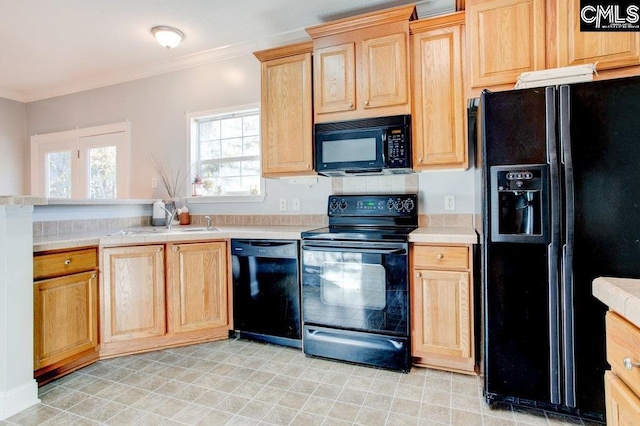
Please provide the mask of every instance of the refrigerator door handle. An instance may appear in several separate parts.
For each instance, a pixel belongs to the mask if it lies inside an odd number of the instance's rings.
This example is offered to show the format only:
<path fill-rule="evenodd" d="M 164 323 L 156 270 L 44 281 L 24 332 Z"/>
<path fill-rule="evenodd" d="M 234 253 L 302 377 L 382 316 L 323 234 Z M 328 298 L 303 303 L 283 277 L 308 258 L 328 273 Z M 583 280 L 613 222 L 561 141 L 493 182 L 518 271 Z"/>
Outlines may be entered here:
<path fill-rule="evenodd" d="M 559 129 L 564 168 L 565 200 L 565 236 L 562 257 L 562 280 L 561 284 L 562 310 L 563 314 L 562 321 L 562 340 L 564 360 L 564 379 L 565 385 L 564 392 L 565 406 L 576 407 L 574 327 L 573 278 L 574 219 L 575 215 L 574 196 L 574 184 L 573 165 L 571 147 L 570 122 L 570 87 L 564 84 L 560 89 L 560 106 Z"/>
<path fill-rule="evenodd" d="M 560 323 L 559 280 L 558 265 L 560 238 L 560 181 L 556 132 L 556 87 L 546 87 L 545 92 L 547 160 L 549 166 L 549 174 L 550 206 L 549 210 L 550 240 L 547 250 L 548 267 L 549 350 L 550 369 L 549 373 L 551 402 L 556 405 L 561 403 L 560 391 L 561 387 L 560 358 Z"/>

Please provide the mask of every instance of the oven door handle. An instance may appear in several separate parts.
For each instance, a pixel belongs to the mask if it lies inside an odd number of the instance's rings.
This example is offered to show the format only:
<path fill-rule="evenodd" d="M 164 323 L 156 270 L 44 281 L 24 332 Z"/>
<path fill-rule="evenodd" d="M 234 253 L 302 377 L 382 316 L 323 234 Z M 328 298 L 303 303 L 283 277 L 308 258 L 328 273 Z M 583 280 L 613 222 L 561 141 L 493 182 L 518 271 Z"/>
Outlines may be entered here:
<path fill-rule="evenodd" d="M 407 249 L 403 247 L 397 248 L 371 248 L 371 249 L 359 247 L 345 246 L 337 246 L 330 247 L 324 246 L 320 246 L 309 244 L 305 244 L 302 248 L 302 250 L 311 251 L 334 252 L 364 253 L 367 254 L 378 254 L 389 255 L 393 254 L 402 255 L 407 255 Z"/>

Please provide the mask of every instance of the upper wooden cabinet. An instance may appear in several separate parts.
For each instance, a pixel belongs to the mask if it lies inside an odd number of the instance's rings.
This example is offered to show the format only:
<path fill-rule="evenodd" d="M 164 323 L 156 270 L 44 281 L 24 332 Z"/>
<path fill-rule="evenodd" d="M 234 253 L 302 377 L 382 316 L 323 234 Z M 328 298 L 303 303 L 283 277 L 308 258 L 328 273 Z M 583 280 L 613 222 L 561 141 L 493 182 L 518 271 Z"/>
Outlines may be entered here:
<path fill-rule="evenodd" d="M 555 37 L 557 39 L 556 58 L 557 67 L 597 63 L 597 70 L 605 70 L 630 66 L 640 65 L 640 33 L 636 31 L 624 32 L 580 32 L 580 0 L 553 0 L 551 3 L 555 13 L 550 15 L 550 19 L 554 14 L 557 18 L 557 23 L 549 22 L 551 32 L 555 31 Z"/>
<path fill-rule="evenodd" d="M 262 177 L 276 177 L 315 174 L 313 170 L 313 155 L 312 136 L 313 132 L 312 99 L 312 43 L 308 42 L 253 53 L 261 62 L 262 75 L 261 90 Z"/>
<path fill-rule="evenodd" d="M 381 116 L 407 114 L 411 113 L 411 100 L 409 82 L 409 68 L 410 62 L 408 54 L 409 22 L 417 17 L 414 5 L 399 7 L 343 19 L 311 27 L 306 29 L 313 40 L 314 52 L 314 94 L 315 122 L 327 122 Z"/>
<path fill-rule="evenodd" d="M 314 53 L 315 61 L 314 67 L 318 84 L 315 91 L 315 105 L 316 113 L 322 114 L 353 110 L 356 104 L 355 75 L 355 43 L 349 43 L 317 49 Z"/>
<path fill-rule="evenodd" d="M 466 113 L 463 67 L 464 25 L 465 12 L 458 12 L 446 16 L 416 21 L 410 23 L 412 52 L 413 100 L 413 167 L 416 171 L 441 168 L 468 168 L 467 142 L 465 137 Z"/>
<path fill-rule="evenodd" d="M 467 54 L 471 88 L 478 88 L 501 85 L 513 85 L 521 73 L 543 69 L 546 67 L 545 56 L 545 0 L 468 0 L 466 4 L 467 44 Z"/>

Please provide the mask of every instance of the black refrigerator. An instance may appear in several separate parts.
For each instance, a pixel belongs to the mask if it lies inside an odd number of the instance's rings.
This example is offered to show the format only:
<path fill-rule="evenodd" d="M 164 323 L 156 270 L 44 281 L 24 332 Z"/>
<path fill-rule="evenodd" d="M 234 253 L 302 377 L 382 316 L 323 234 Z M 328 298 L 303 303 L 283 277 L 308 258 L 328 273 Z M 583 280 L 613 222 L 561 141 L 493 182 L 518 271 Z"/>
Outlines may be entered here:
<path fill-rule="evenodd" d="M 640 278 L 640 77 L 495 93 L 484 91 L 479 102 L 482 182 L 482 255 L 485 397 L 488 403 L 501 402 L 538 407 L 604 421 L 604 372 L 608 367 L 605 351 L 605 306 L 591 295 L 592 280 L 599 276 Z"/>

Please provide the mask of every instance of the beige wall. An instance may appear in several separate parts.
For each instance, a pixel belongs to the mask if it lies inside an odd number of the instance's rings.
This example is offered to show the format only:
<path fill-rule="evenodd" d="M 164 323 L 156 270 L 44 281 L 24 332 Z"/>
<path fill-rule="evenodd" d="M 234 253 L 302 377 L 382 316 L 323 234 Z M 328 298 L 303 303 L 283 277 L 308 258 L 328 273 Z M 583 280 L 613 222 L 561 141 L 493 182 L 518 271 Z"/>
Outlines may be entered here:
<path fill-rule="evenodd" d="M 167 195 L 159 188 L 154 191 L 151 187 L 151 178 L 156 174 L 147 160 L 151 153 L 155 153 L 168 164 L 176 168 L 182 164 L 187 164 L 187 143 L 186 114 L 201 111 L 260 103 L 260 63 L 252 54 L 152 77 L 69 95 L 33 102 L 27 104 L 27 131 L 29 136 L 38 133 L 47 133 L 131 120 L 131 141 L 132 169 L 131 198 L 161 198 Z M 267 180 L 267 197 L 263 203 L 235 203 L 200 205 L 196 207 L 197 212 L 253 214 L 279 212 L 278 203 L 279 198 L 291 198 L 294 191 L 301 202 L 301 211 L 296 213 L 317 213 L 326 211 L 326 198 L 330 192 L 330 181 L 326 178 L 320 178 L 318 183 L 309 188 L 274 179 Z"/>
<path fill-rule="evenodd" d="M 14 101 L 0 98 L 0 195 L 23 195 L 27 194 L 28 188 L 25 181 L 27 172 L 25 166 L 28 161 L 28 143 L 26 121 L 26 107 L 24 103 Z"/>

